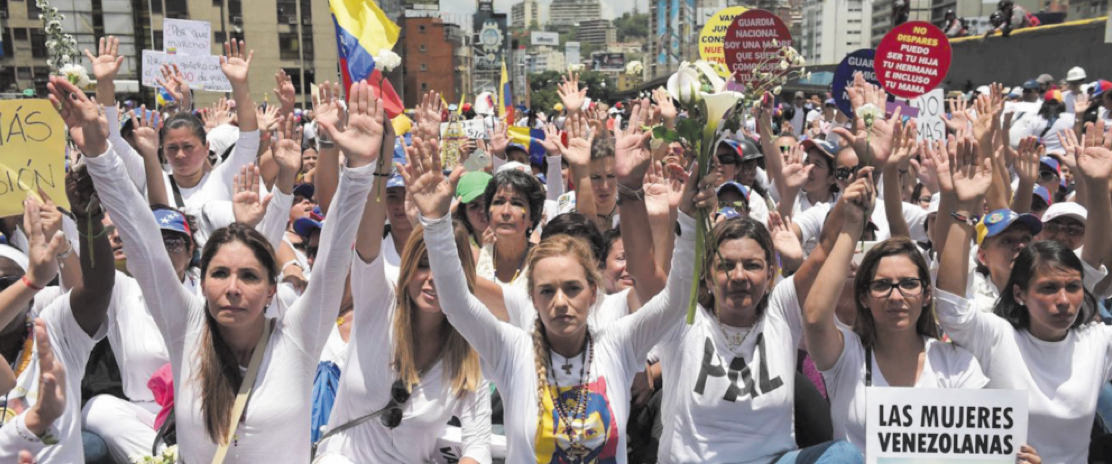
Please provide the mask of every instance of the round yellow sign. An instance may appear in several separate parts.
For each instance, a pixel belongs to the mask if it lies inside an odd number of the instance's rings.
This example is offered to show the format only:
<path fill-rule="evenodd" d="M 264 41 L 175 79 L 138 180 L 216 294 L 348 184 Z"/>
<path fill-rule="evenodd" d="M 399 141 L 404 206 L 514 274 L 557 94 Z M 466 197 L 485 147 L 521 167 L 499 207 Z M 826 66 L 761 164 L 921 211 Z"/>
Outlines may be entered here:
<path fill-rule="evenodd" d="M 737 16 L 747 11 L 745 7 L 736 6 L 722 9 L 709 18 L 700 35 L 699 42 L 700 57 L 705 61 L 725 64 L 724 39 L 728 28 Z M 728 77 L 728 70 L 720 68 L 727 71 L 722 77 Z"/>

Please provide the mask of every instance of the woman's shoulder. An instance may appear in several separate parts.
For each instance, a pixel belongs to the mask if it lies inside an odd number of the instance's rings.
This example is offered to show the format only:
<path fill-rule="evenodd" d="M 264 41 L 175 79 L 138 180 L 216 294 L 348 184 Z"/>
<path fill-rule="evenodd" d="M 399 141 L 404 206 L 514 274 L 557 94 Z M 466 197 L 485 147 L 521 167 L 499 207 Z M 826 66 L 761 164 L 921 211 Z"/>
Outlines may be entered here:
<path fill-rule="evenodd" d="M 932 367 L 936 372 L 946 376 L 951 376 L 975 368 L 979 370 L 981 369 L 980 365 L 973 353 L 956 344 L 928 338 L 926 349 Z"/>

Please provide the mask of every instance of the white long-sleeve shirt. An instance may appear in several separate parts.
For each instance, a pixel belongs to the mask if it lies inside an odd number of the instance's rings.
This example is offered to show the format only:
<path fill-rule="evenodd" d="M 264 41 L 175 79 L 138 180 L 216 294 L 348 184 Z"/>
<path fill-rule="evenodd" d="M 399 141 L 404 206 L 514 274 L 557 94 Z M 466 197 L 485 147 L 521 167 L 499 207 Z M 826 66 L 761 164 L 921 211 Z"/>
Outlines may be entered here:
<path fill-rule="evenodd" d="M 458 416 L 461 422 L 463 457 L 469 457 L 483 464 L 490 464 L 491 413 L 489 385 L 483 381 L 477 390 L 458 395 L 452 393 L 450 373 L 442 356 L 421 378 L 403 407 L 403 419 L 392 431 L 376 418 L 338 433 L 322 442 L 317 454 L 338 453 L 356 462 L 396 463 L 403 464 L 432 461 L 437 452 L 437 438 L 444 432 L 451 417 Z M 382 253 L 370 263 L 355 259 L 352 271 L 352 281 L 360 284 L 351 286 L 356 311 L 348 349 L 348 356 L 328 425 L 332 429 L 381 409 L 390 402 L 392 385 L 397 377 L 393 367 L 393 318 L 397 308 L 394 282 L 386 274 Z"/>
<path fill-rule="evenodd" d="M 538 398 L 537 371 L 532 337 L 529 333 L 499 321 L 467 288 L 456 247 L 450 218 L 446 216 L 432 221 L 422 218 L 430 262 L 443 312 L 480 355 L 484 374 L 496 384 L 504 400 L 507 440 L 507 463 L 567 461 L 568 436 L 551 400 L 553 394 L 559 395 L 560 402 L 572 408 L 582 378 L 580 373 L 586 354 L 569 359 L 554 353 L 541 353 L 552 360 L 548 381 L 549 393 Z M 586 377 L 585 421 L 573 420 L 572 427 L 586 438 L 577 441 L 589 453 L 584 462 L 626 462 L 626 422 L 629 414 L 630 385 L 635 374 L 642 371 L 646 354 L 663 337 L 680 329 L 690 293 L 693 274 L 695 220 L 681 213 L 679 219 L 682 232 L 677 240 L 670 274 L 664 290 L 644 305 L 641 310 L 602 329 L 593 335 L 593 361 Z"/>
<path fill-rule="evenodd" d="M 242 419 L 234 433 L 234 445 L 230 447 L 226 463 L 242 462 L 247 463 L 305 461 L 309 455 L 310 394 L 316 366 L 328 334 L 336 318 L 352 252 L 351 247 L 366 198 L 371 186 L 374 163 L 361 168 L 343 170 L 331 220 L 324 228 L 314 276 L 304 295 L 278 319 L 261 361 L 254 389 Z M 112 218 L 125 244 L 129 269 L 140 285 L 149 308 L 169 350 L 175 384 L 175 410 L 181 454 L 184 462 L 208 462 L 215 452 L 216 444 L 205 431 L 199 382 L 184 380 L 196 378 L 199 362 L 197 352 L 206 331 L 207 301 L 186 290 L 179 281 L 162 243 L 159 228 L 142 197 L 127 183 L 114 182 L 125 175 L 121 159 L 110 150 L 106 155 L 86 160 L 98 188 L 98 194 Z"/>

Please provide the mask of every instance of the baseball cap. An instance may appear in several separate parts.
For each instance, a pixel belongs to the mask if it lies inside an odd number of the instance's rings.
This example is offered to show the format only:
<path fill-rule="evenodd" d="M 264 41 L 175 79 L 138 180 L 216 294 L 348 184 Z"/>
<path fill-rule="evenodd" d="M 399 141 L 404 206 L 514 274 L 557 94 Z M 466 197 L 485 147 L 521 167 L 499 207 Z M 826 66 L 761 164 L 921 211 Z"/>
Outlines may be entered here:
<path fill-rule="evenodd" d="M 993 237 L 1003 232 L 1013 224 L 1017 222 L 1028 227 L 1033 236 L 1037 234 L 1042 230 L 1042 221 L 1037 217 L 1031 214 L 1018 214 L 1008 209 L 1001 209 L 992 212 L 982 218 L 976 227 L 977 235 L 977 244 L 981 245 L 986 238 Z"/>
<path fill-rule="evenodd" d="M 1084 69 L 1078 66 L 1075 66 L 1068 71 L 1066 79 L 1069 82 L 1084 81 L 1087 77 Z"/>
<path fill-rule="evenodd" d="M 294 232 L 303 237 L 308 238 L 314 230 L 322 229 L 324 219 L 318 206 L 313 209 L 309 216 L 297 219 L 293 224 Z"/>
<path fill-rule="evenodd" d="M 496 172 L 497 173 L 510 170 L 519 170 L 526 173 L 532 173 L 532 172 L 529 166 L 519 162 L 512 161 L 504 164 L 499 167 Z"/>
<path fill-rule="evenodd" d="M 301 183 L 294 187 L 292 192 L 294 196 L 300 196 L 307 199 L 311 199 L 315 192 L 315 186 L 311 183 Z"/>
<path fill-rule="evenodd" d="M 826 106 L 833 106 L 837 107 L 836 102 L 833 98 L 830 98 L 826 100 L 824 104 Z"/>
<path fill-rule="evenodd" d="M 1053 82 L 1054 80 L 1053 76 L 1044 73 L 1037 77 L 1036 81 L 1041 84 L 1045 84 Z"/>
<path fill-rule="evenodd" d="M 1112 82 L 1105 80 L 1100 80 L 1096 83 L 1093 95 L 1092 93 L 1093 97 L 1100 97 L 1105 91 L 1112 90 Z"/>
<path fill-rule="evenodd" d="M 462 175 L 457 185 L 456 191 L 456 195 L 460 200 L 460 202 L 466 204 L 471 202 L 485 193 L 487 187 L 493 176 L 484 172 L 469 172 Z"/>
<path fill-rule="evenodd" d="M 1060 176 L 1060 166 L 1058 160 L 1052 157 L 1048 156 L 1044 156 L 1040 158 L 1040 164 L 1046 166 L 1050 168 Z"/>
<path fill-rule="evenodd" d="M 1033 193 L 1041 198 L 1048 206 L 1053 204 L 1052 199 L 1048 190 L 1044 186 L 1035 184 Z"/>
<path fill-rule="evenodd" d="M 1023 83 L 1021 87 L 1025 90 L 1037 90 L 1040 86 L 1039 82 L 1034 79 L 1030 79 Z"/>
<path fill-rule="evenodd" d="M 736 191 L 741 194 L 744 199 L 748 202 L 750 195 L 750 189 L 747 187 L 737 182 L 731 181 L 724 183 L 717 188 L 716 194 L 721 194 L 725 190 L 732 190 Z"/>
<path fill-rule="evenodd" d="M 817 149 L 829 157 L 834 158 L 836 155 L 839 149 L 838 145 L 832 142 L 823 140 L 806 139 L 802 141 L 802 143 L 804 150 L 809 150 L 813 148 Z"/>
<path fill-rule="evenodd" d="M 1056 89 L 1052 89 L 1047 91 L 1044 95 L 1044 100 L 1048 101 L 1055 100 L 1062 102 L 1063 100 L 1062 92 Z"/>
<path fill-rule="evenodd" d="M 177 211 L 163 208 L 164 209 L 157 209 L 153 211 L 154 216 L 161 230 L 174 232 L 183 234 L 192 241 L 192 236 L 190 227 L 186 218 L 183 214 Z"/>
<path fill-rule="evenodd" d="M 386 188 L 392 188 L 396 187 L 405 188 L 404 178 L 399 172 L 395 171 L 391 177 L 387 181 Z"/>
<path fill-rule="evenodd" d="M 1014 87 L 1009 90 L 1007 95 L 1010 96 L 1019 97 L 1022 93 L 1022 88 L 1018 86 L 1017 86 L 1015 87 Z"/>
<path fill-rule="evenodd" d="M 986 85 L 983 85 L 976 88 L 975 93 L 986 95 L 990 95 L 991 91 L 990 87 Z"/>
<path fill-rule="evenodd" d="M 1068 217 L 1076 219 L 1082 223 L 1086 223 L 1087 219 L 1087 209 L 1083 206 L 1074 202 L 1061 202 L 1052 205 L 1043 213 L 1043 224 L 1060 217 Z"/>

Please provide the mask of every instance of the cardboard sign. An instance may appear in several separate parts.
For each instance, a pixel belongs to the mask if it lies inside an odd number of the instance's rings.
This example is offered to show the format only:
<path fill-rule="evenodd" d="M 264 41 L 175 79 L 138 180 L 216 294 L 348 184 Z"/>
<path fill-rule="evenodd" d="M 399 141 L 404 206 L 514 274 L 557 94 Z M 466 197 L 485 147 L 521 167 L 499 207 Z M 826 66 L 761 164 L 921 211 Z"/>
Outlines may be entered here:
<path fill-rule="evenodd" d="M 164 51 L 168 54 L 172 54 L 196 56 L 210 56 L 213 41 L 211 23 L 204 21 L 183 20 L 166 18 L 163 22 L 163 39 Z"/>
<path fill-rule="evenodd" d="M 875 49 L 860 49 L 849 54 L 845 57 L 836 69 L 833 80 L 833 97 L 839 110 L 850 118 L 854 116 L 846 88 L 852 85 L 855 72 L 861 72 L 866 82 L 880 87 L 874 68 Z"/>
<path fill-rule="evenodd" d="M 40 188 L 59 206 L 70 209 L 65 190 L 66 146 L 66 125 L 47 99 L 33 100 L 0 100 L 0 217 L 21 215 L 24 209 L 23 203 L 29 192 L 37 193 Z"/>
<path fill-rule="evenodd" d="M 471 120 L 462 120 L 458 122 L 467 139 L 474 140 L 484 140 L 489 138 L 486 126 L 485 121 L 481 119 L 475 119 Z M 442 138 L 445 137 L 449 123 L 445 122 L 440 124 L 440 134 Z"/>
<path fill-rule="evenodd" d="M 746 84 L 754 80 L 753 73 L 761 62 L 767 61 L 758 71 L 768 73 L 779 69 L 779 51 L 782 46 L 792 46 L 792 38 L 788 28 L 779 17 L 768 11 L 754 9 L 737 16 L 728 28 L 723 46 L 727 65 L 737 81 Z M 773 38 L 778 42 L 773 46 Z"/>
<path fill-rule="evenodd" d="M 952 51 L 945 33 L 930 23 L 919 21 L 900 24 L 886 34 L 877 48 L 875 63 L 875 70 L 879 81 L 888 93 L 901 97 L 911 99 L 927 93 L 940 85 L 946 76 L 951 65 Z"/>
<path fill-rule="evenodd" d="M 945 123 L 942 117 L 945 107 L 944 89 L 937 88 L 911 101 L 912 106 L 919 110 L 916 120 L 918 129 L 918 135 L 917 140 L 935 141 L 936 140 L 946 140 L 946 130 Z"/>
<path fill-rule="evenodd" d="M 1028 399 L 1026 391 L 989 389 L 946 389 L 869 387 L 867 392 L 866 453 L 868 464 L 904 464 L 960 462 L 1013 463 L 1021 445 L 1027 443 L 1028 419 Z"/>
<path fill-rule="evenodd" d="M 142 77 L 142 85 L 149 87 L 158 87 L 156 78 L 161 78 L 160 67 L 164 64 L 177 64 L 183 74 L 191 89 L 218 92 L 230 92 L 233 88 L 221 70 L 218 56 L 202 56 L 172 55 L 151 50 L 143 50 Z"/>
<path fill-rule="evenodd" d="M 704 61 L 721 63 L 725 64 L 724 41 L 729 27 L 737 16 L 747 11 L 745 7 L 736 6 L 720 10 L 707 19 L 699 38 L 699 48 L 700 56 Z M 725 75 L 721 77 L 729 77 Z"/>

